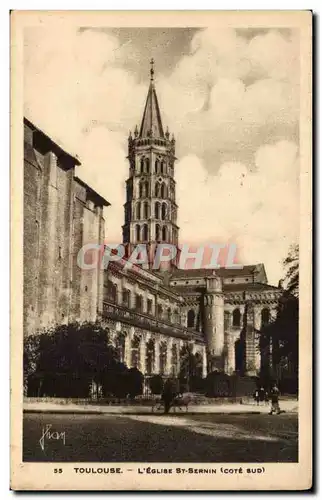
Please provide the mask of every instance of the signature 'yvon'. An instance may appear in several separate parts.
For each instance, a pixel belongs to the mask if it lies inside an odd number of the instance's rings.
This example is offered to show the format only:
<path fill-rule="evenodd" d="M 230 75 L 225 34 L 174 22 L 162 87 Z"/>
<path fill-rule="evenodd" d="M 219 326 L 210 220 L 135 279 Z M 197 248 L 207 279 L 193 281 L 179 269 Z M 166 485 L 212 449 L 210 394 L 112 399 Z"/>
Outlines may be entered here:
<path fill-rule="evenodd" d="M 52 424 L 46 424 L 46 426 L 42 428 L 42 435 L 39 441 L 40 446 L 43 451 L 45 450 L 45 441 L 48 440 L 55 440 L 57 441 L 62 439 L 64 446 L 66 441 L 66 436 L 65 432 L 51 431 L 52 427 Z"/>

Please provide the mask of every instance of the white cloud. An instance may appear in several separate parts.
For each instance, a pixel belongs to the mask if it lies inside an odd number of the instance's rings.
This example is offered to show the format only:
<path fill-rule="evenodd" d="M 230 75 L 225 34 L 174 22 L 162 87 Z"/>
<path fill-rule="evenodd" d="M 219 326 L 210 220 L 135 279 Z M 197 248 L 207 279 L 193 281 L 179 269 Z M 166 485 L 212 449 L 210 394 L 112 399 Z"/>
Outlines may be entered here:
<path fill-rule="evenodd" d="M 121 226 L 124 222 L 123 215 L 123 206 L 125 194 L 125 181 L 128 170 L 126 159 L 127 131 L 135 122 L 139 114 L 138 103 L 143 102 L 146 91 L 144 87 L 136 84 L 134 78 L 122 69 L 114 67 L 115 52 L 119 47 L 117 40 L 107 34 L 90 31 L 79 32 L 70 30 L 58 33 L 41 30 L 28 31 L 25 42 L 26 61 L 25 72 L 25 113 L 30 119 L 70 152 L 79 156 L 83 164 L 76 173 L 87 182 L 112 204 L 106 212 L 106 237 L 120 242 Z"/>
<path fill-rule="evenodd" d="M 271 280 L 277 283 L 281 276 L 281 262 L 287 253 L 289 245 L 298 238 L 298 165 L 297 146 L 289 141 L 281 141 L 269 146 L 261 146 L 255 154 L 257 169 L 253 174 L 243 163 L 233 162 L 222 164 L 217 176 L 209 176 L 201 160 L 195 156 L 184 157 L 177 165 L 176 174 L 179 208 L 179 225 L 181 229 L 181 239 L 185 242 L 192 243 L 196 241 L 201 242 L 225 243 L 232 242 L 237 244 L 240 260 L 244 264 L 259 262 L 265 262 Z M 188 198 L 186 193 L 191 191 L 191 181 L 193 177 L 193 192 Z"/>
<path fill-rule="evenodd" d="M 295 36 L 287 40 L 277 32 L 269 32 L 263 35 L 259 35 L 249 41 L 236 34 L 235 30 L 213 30 L 207 29 L 196 34 L 191 44 L 191 53 L 183 58 L 172 75 L 159 85 L 167 121 L 172 129 L 176 131 L 178 138 L 179 154 L 193 153 L 205 158 L 208 168 L 216 172 L 221 162 L 238 155 L 248 160 L 261 144 L 279 139 L 296 133 L 299 110 L 298 73 L 298 51 L 297 40 Z M 218 161 L 214 164 L 210 159 L 215 155 Z M 175 113 L 173 113 L 173 102 L 175 102 Z"/>
<path fill-rule="evenodd" d="M 277 261 L 284 257 L 289 243 L 297 237 L 297 183 L 298 167 L 296 139 L 298 116 L 298 40 L 294 33 L 287 39 L 273 30 L 250 39 L 237 35 L 235 29 L 215 30 L 204 29 L 193 37 L 189 53 L 184 55 L 170 76 L 156 75 L 157 90 L 164 123 L 176 134 L 178 155 L 182 158 L 177 167 L 177 193 L 182 239 L 186 241 L 234 240 L 245 249 L 244 259 L 248 262 L 264 262 L 268 268 L 270 278 L 276 282 L 282 270 Z M 25 33 L 25 114 L 70 152 L 79 154 L 82 164 L 77 173 L 113 204 L 106 210 L 107 238 L 115 240 L 120 238 L 125 198 L 125 180 L 129 170 L 126 161 L 128 132 L 141 119 L 147 88 L 120 65 L 120 53 L 126 59 L 128 50 L 133 50 L 133 43 L 121 46 L 116 36 L 96 31 L 52 30 L 32 29 Z"/>

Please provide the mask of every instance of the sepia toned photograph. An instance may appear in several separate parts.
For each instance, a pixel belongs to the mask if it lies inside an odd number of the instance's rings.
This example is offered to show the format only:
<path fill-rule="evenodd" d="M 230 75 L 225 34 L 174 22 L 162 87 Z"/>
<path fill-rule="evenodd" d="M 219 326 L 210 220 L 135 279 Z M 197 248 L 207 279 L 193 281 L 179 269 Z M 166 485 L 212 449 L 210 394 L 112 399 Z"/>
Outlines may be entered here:
<path fill-rule="evenodd" d="M 11 165 L 13 214 L 12 221 L 13 245 L 12 292 L 12 362 L 22 375 L 13 382 L 12 404 L 21 447 L 11 479 L 19 489 L 188 489 L 236 489 L 278 489 L 297 489 L 296 470 L 299 489 L 310 488 L 311 349 L 311 234 L 310 175 L 311 15 L 307 12 L 255 13 L 185 13 L 186 17 L 168 13 L 87 13 L 14 12 L 12 23 L 13 97 L 13 132 L 16 151 Z M 273 466 L 288 472 L 274 481 Z M 298 434 L 304 418 L 308 433 Z M 303 73 L 303 57 L 308 67 Z"/>

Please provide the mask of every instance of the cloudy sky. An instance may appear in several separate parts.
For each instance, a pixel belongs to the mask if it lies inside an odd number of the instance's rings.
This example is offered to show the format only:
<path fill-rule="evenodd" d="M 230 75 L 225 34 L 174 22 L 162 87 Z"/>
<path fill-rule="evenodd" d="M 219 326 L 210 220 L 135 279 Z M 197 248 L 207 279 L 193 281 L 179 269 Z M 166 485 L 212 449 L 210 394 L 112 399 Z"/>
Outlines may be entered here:
<path fill-rule="evenodd" d="M 222 243 L 233 242 L 238 245 L 240 261 L 245 264 L 264 262 L 270 283 L 276 284 L 283 273 L 281 263 L 290 246 L 298 237 L 299 176 L 298 143 L 299 94 L 299 43 L 296 30 L 242 29 L 100 29 L 85 28 L 75 29 L 26 28 L 24 44 L 25 70 L 24 81 L 25 115 L 71 153 L 78 154 L 82 162 L 77 174 L 113 204 L 105 212 L 107 241 L 120 242 L 125 196 L 125 180 L 129 170 L 126 160 L 128 131 L 140 124 L 149 82 L 149 60 L 153 56 L 155 60 L 155 80 L 163 122 L 176 136 L 178 161 L 176 167 L 177 196 L 181 242 L 194 244 L 208 242 Z"/>

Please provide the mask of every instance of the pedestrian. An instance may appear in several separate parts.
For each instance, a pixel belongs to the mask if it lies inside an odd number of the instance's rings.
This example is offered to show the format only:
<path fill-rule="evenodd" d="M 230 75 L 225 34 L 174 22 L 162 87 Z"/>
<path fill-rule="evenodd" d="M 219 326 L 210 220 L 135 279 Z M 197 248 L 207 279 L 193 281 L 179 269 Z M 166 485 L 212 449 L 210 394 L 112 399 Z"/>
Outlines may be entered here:
<path fill-rule="evenodd" d="M 269 394 L 268 390 L 265 389 L 265 404 L 268 405 L 269 405 Z"/>
<path fill-rule="evenodd" d="M 259 390 L 259 401 L 263 403 L 264 403 L 265 399 L 265 391 L 263 387 L 261 386 Z"/>
<path fill-rule="evenodd" d="M 257 388 L 254 393 L 254 400 L 256 401 L 257 407 L 259 404 L 259 391 Z"/>
<path fill-rule="evenodd" d="M 273 413 L 280 414 L 279 399 L 280 392 L 278 388 L 276 382 L 271 390 L 270 396 L 271 402 L 271 411 L 268 413 L 272 415 Z"/>
<path fill-rule="evenodd" d="M 162 395 L 162 399 L 164 403 L 164 406 L 165 414 L 168 414 L 170 410 L 171 404 L 173 400 L 174 396 L 173 386 L 171 381 L 169 378 L 165 383 Z"/>

